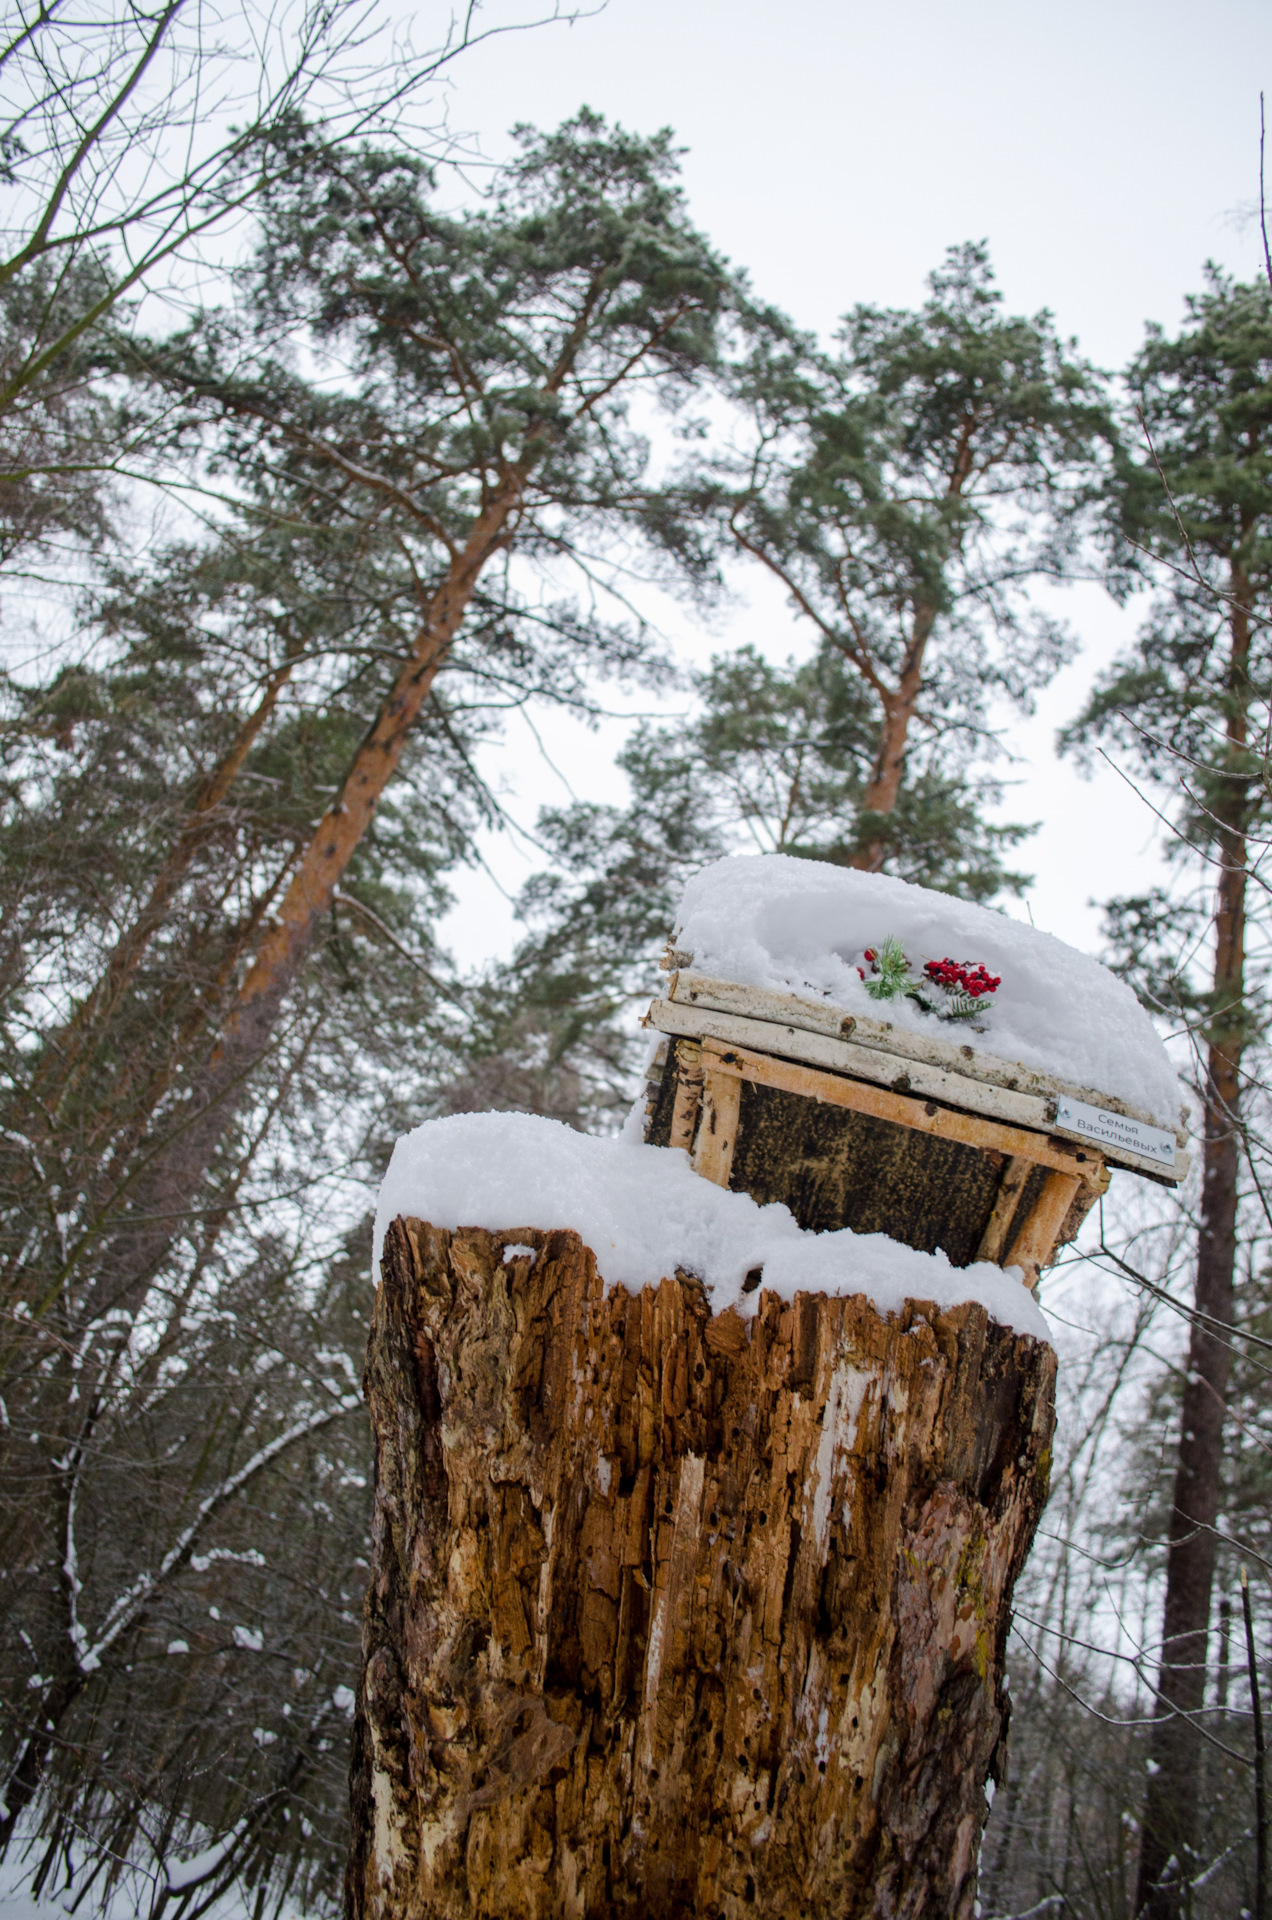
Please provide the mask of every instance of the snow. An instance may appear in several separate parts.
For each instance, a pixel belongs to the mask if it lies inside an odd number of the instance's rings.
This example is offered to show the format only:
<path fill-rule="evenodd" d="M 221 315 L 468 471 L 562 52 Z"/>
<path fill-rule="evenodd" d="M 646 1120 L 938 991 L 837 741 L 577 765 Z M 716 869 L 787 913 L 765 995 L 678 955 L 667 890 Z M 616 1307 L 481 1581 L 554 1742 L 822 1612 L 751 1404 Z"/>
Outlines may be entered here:
<path fill-rule="evenodd" d="M 27 1824 L 6 1860 L 0 1864 L 0 1920 L 65 1920 L 74 1912 L 83 1920 L 89 1910 L 101 1920 L 136 1920 L 136 1915 L 148 1913 L 159 1885 L 152 1871 L 127 1862 L 119 1881 L 104 1899 L 99 1888 L 90 1907 L 83 1904 L 78 1881 L 67 1887 L 60 1878 L 36 1897 L 29 1884 L 45 1852 Z M 174 1858 L 168 1863 L 167 1886 L 177 1892 L 215 1866 L 226 1849 L 224 1840 L 184 1860 Z M 205 1920 L 250 1920 L 255 1910 L 255 1894 L 231 1888 L 205 1910 Z M 300 1920 L 296 1909 L 287 1902 L 279 1920 Z"/>
<path fill-rule="evenodd" d="M 849 1012 L 1020 1063 L 1074 1088 L 1119 1102 L 1170 1132 L 1178 1126 L 1182 1094 L 1164 1044 L 1130 989 L 1093 958 L 1015 919 L 896 879 L 783 856 L 732 857 L 705 868 L 685 888 L 675 945 L 697 972 L 747 986 L 825 998 Z M 796 1292 L 865 1295 L 884 1313 L 915 1299 L 946 1307 L 977 1300 L 1003 1325 L 1046 1340 L 1047 1322 L 1017 1273 L 984 1263 L 956 1270 L 943 1253 L 923 1254 L 883 1235 L 801 1231 L 788 1209 L 720 1188 L 693 1173 L 686 1153 L 642 1144 L 643 1097 L 617 1140 L 591 1138 L 542 1117 L 513 1113 L 463 1114 L 427 1122 L 398 1141 L 381 1189 L 374 1237 L 377 1273 L 386 1225 L 400 1213 L 451 1229 L 475 1225 L 497 1233 L 572 1227 L 593 1250 L 605 1285 L 637 1291 L 682 1267 L 704 1281 L 714 1311 L 755 1312 L 759 1285 L 743 1283 L 760 1268 L 763 1287 L 789 1300 Z M 890 935 L 901 943 L 916 976 L 930 959 L 984 964 L 1001 982 L 976 1026 L 943 1021 L 906 1000 L 875 1001 L 860 974 L 865 948 L 879 949 Z M 519 1241 L 504 1249 L 505 1262 L 531 1252 Z"/>
<path fill-rule="evenodd" d="M 744 985 L 829 999 L 846 1011 L 1023 1063 L 1074 1087 L 1104 1092 L 1171 1132 L 1179 1123 L 1183 1096 L 1163 1042 L 1131 990 L 1102 964 L 1055 937 L 995 911 L 892 878 L 780 855 L 724 858 L 701 871 L 686 884 L 674 946 L 692 957 L 694 971 Z M 977 1033 L 965 1022 L 944 1022 L 904 1000 L 875 1001 L 857 971 L 865 948 L 878 949 L 890 934 L 900 941 L 916 975 L 928 960 L 982 961 L 1002 981 Z"/>
<path fill-rule="evenodd" d="M 619 1138 L 591 1138 L 541 1116 L 505 1112 L 455 1115 L 425 1122 L 398 1140 L 380 1191 L 375 1230 L 373 1275 L 377 1275 L 385 1231 L 397 1215 L 422 1218 L 443 1229 L 479 1226 L 496 1233 L 571 1227 L 593 1251 L 605 1285 L 635 1292 L 682 1268 L 703 1280 L 715 1313 L 731 1307 L 750 1317 L 758 1301 L 758 1288 L 743 1293 L 746 1276 L 761 1267 L 763 1287 L 788 1300 L 796 1293 L 863 1294 L 882 1312 L 896 1311 L 910 1298 L 945 1307 L 978 1300 L 1001 1325 L 1048 1340 L 1047 1322 L 1015 1270 L 982 1263 L 956 1270 L 942 1253 L 923 1254 L 883 1235 L 804 1231 L 780 1202 L 761 1206 L 747 1194 L 721 1188 L 694 1173 L 686 1153 Z"/>

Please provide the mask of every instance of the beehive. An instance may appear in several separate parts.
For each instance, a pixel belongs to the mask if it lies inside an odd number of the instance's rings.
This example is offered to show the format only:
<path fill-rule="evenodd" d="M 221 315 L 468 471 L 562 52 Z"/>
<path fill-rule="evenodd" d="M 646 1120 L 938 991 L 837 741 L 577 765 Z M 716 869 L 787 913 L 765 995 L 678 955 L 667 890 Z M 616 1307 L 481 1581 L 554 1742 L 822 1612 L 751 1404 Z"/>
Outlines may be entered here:
<path fill-rule="evenodd" d="M 925 1252 L 940 1250 L 959 1268 L 980 1260 L 1019 1268 L 1030 1287 L 1107 1189 L 1113 1166 L 1173 1187 L 1188 1169 L 1182 1138 L 1110 1094 L 1062 1080 L 965 1044 L 846 1012 L 827 1001 L 728 982 L 673 964 L 666 993 L 653 1002 L 645 1023 L 665 1036 L 651 1069 L 645 1137 L 651 1144 L 686 1148 L 703 1176 L 758 1200 L 784 1202 L 803 1228 L 885 1234 Z"/>

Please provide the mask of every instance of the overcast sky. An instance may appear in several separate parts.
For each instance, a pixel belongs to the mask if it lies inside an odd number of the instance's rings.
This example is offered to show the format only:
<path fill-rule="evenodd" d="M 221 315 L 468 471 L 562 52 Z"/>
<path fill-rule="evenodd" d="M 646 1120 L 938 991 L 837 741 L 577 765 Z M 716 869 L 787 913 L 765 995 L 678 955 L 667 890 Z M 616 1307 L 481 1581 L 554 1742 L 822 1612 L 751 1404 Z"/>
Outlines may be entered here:
<path fill-rule="evenodd" d="M 685 148 L 684 175 L 693 218 L 752 279 L 757 292 L 824 334 L 855 301 L 913 305 L 949 243 L 986 238 L 1010 311 L 1049 309 L 1095 363 L 1115 369 L 1138 347 L 1148 318 L 1175 328 L 1207 258 L 1246 278 L 1258 271 L 1259 89 L 1272 90 L 1272 7 L 1249 0 L 1211 0 L 1204 8 L 1171 0 L 1072 0 L 1063 8 L 985 0 L 865 6 L 861 0 L 732 0 L 612 0 L 596 17 L 496 40 L 457 64 L 448 108 L 453 128 L 472 132 L 493 160 L 508 152 L 508 130 L 519 120 L 550 127 L 585 103 L 641 132 L 670 124 Z M 1022 762 L 1007 814 L 1045 823 L 1021 860 L 1039 876 L 1029 904 L 1037 923 L 1089 947 L 1099 934 L 1088 900 L 1142 883 L 1154 859 L 1152 816 L 1111 770 L 1086 784 L 1052 755 L 1051 738 L 1130 627 L 1098 588 L 1079 588 L 1062 597 L 1085 651 L 1046 694 L 1037 720 L 1011 729 Z M 540 763 L 529 735 L 516 727 L 498 764 L 510 808 L 529 827 L 542 800 L 620 794 L 609 764 L 618 730 L 593 739 L 553 722 L 547 740 L 559 774 Z M 740 576 L 738 605 L 710 635 L 668 612 L 678 644 L 695 658 L 748 638 L 779 658 L 808 646 L 774 594 Z M 474 876 L 445 932 L 465 962 L 506 946 L 513 934 L 507 908 L 491 880 Z M 486 852 L 503 886 L 513 890 L 534 864 L 533 852 L 492 841 Z"/>

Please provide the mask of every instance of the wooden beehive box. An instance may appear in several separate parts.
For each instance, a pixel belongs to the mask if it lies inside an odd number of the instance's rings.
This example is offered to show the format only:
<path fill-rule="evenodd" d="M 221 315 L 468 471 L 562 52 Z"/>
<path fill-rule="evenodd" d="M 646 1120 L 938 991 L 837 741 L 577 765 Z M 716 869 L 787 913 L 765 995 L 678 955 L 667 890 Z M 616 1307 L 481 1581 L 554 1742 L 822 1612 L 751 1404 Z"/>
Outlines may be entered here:
<path fill-rule="evenodd" d="M 953 1040 L 846 1013 L 829 1002 L 713 979 L 684 967 L 671 971 L 666 996 L 654 1001 L 645 1022 L 666 1036 L 651 1067 L 645 1138 L 651 1144 L 687 1148 L 701 1175 L 764 1202 L 783 1201 L 804 1229 L 880 1232 L 925 1252 L 942 1250 L 956 1268 L 981 1260 L 1020 1268 L 1029 1287 L 1107 1189 L 1112 1166 L 1173 1187 L 1188 1169 L 1182 1133 L 1166 1133 L 1145 1114 L 1099 1090 L 1077 1086 Z"/>

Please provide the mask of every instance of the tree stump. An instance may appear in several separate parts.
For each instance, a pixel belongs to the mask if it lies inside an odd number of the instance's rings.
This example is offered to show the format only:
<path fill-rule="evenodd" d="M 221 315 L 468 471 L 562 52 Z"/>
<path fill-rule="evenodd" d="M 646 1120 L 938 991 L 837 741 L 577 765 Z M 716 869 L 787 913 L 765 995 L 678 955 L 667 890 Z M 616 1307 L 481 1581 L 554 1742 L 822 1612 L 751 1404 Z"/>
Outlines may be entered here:
<path fill-rule="evenodd" d="M 1003 1769 L 1007 1715 L 1002 1666 L 1011 1592 L 1045 1498 L 1053 1418 L 1054 1352 L 997 1325 L 976 1304 L 943 1311 L 916 1301 L 885 1317 L 861 1297 L 759 1295 L 755 1318 L 711 1313 L 700 1285 L 681 1274 L 633 1294 L 604 1290 L 593 1254 L 572 1231 L 453 1232 L 399 1219 L 387 1235 L 365 1379 L 377 1444 L 373 1566 L 365 1618 L 365 1668 L 355 1732 L 349 1910 L 356 1920 L 440 1920 L 444 1917 L 677 1916 L 972 1916 L 986 1780 Z"/>

